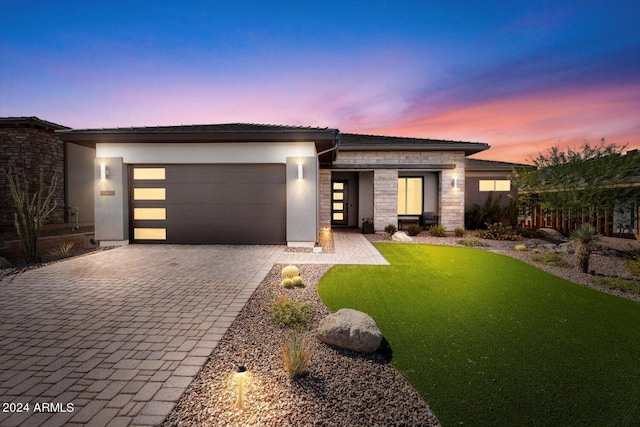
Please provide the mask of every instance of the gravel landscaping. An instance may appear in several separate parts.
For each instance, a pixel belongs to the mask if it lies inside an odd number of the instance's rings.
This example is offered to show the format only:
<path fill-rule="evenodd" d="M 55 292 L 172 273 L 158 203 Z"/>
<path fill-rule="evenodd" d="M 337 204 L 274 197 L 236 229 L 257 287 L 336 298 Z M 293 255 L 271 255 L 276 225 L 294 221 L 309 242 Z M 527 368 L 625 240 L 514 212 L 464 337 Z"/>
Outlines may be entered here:
<path fill-rule="evenodd" d="M 422 398 L 380 352 L 367 355 L 331 347 L 316 339 L 313 332 L 319 321 L 330 313 L 317 296 L 316 284 L 330 266 L 324 265 L 299 265 L 305 286 L 286 290 L 280 286 L 280 272 L 284 265 L 276 265 L 255 292 L 214 351 L 210 359 L 165 421 L 164 426 L 299 426 L 394 425 L 435 426 L 439 423 Z M 285 372 L 280 356 L 280 345 L 288 337 L 289 330 L 273 326 L 267 309 L 280 294 L 304 302 L 314 309 L 312 325 L 306 334 L 311 349 L 311 365 L 308 374 L 302 378 L 290 380 Z M 243 410 L 237 408 L 237 384 L 232 370 L 239 364 L 247 367 L 248 377 L 244 384 Z"/>

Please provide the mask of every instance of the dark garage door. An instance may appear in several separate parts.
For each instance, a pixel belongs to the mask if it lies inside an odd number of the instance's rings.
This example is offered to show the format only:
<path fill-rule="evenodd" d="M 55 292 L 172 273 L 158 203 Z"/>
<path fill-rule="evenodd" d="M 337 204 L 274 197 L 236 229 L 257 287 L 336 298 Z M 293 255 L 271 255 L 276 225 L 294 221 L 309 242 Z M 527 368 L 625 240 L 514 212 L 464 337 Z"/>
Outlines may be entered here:
<path fill-rule="evenodd" d="M 270 244 L 286 244 L 286 197 L 285 164 L 223 164 L 209 165 L 193 164 L 188 165 L 134 165 L 130 166 L 131 222 L 131 238 L 136 243 L 161 243 Z"/>

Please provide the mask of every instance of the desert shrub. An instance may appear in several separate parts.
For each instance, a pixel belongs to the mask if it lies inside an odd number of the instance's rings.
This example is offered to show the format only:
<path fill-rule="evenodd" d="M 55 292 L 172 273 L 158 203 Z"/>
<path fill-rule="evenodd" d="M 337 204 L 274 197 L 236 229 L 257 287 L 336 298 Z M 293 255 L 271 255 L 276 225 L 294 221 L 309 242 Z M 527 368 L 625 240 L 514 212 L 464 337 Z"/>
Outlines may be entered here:
<path fill-rule="evenodd" d="M 432 226 L 429 230 L 429 232 L 432 236 L 439 237 L 446 237 L 446 229 L 444 226 L 440 225 L 434 225 L 436 226 Z"/>
<path fill-rule="evenodd" d="M 531 251 L 535 254 L 539 254 L 541 253 L 540 249 L 536 248 L 535 248 Z"/>
<path fill-rule="evenodd" d="M 626 263 L 626 268 L 629 273 L 635 276 L 640 276 L 640 257 L 638 257 L 634 260 Z"/>
<path fill-rule="evenodd" d="M 607 277 L 605 278 L 597 278 L 592 281 L 597 285 L 609 289 L 614 290 L 618 290 L 639 295 L 640 295 L 640 281 L 636 280 L 632 280 L 615 277 Z"/>
<path fill-rule="evenodd" d="M 293 286 L 297 286 L 298 287 L 303 285 L 303 281 L 301 277 L 302 276 L 296 276 L 291 279 L 292 281 Z"/>
<path fill-rule="evenodd" d="M 289 266 L 285 266 L 282 270 L 282 278 L 292 278 L 299 275 L 299 271 L 297 267 L 293 265 L 287 265 Z"/>
<path fill-rule="evenodd" d="M 281 281 L 281 286 L 285 288 L 290 288 L 294 286 L 292 278 L 286 278 Z"/>
<path fill-rule="evenodd" d="M 285 343 L 281 347 L 281 358 L 283 362 L 285 370 L 290 378 L 296 378 L 304 376 L 308 371 L 310 363 L 310 352 L 308 342 L 300 332 L 293 332 Z"/>
<path fill-rule="evenodd" d="M 305 329 L 309 324 L 313 312 L 312 311 L 311 307 L 302 302 L 289 299 L 285 296 L 281 295 L 275 301 L 268 311 L 271 315 L 272 323 L 277 326 L 290 327 L 293 329 L 300 330 Z"/>
<path fill-rule="evenodd" d="M 519 225 L 516 229 L 517 233 L 524 237 L 525 238 L 541 238 L 544 236 L 536 229 L 528 228 L 524 228 L 520 226 Z"/>
<path fill-rule="evenodd" d="M 457 243 L 461 244 L 461 245 L 469 247 L 485 247 L 489 246 L 486 243 L 476 239 L 470 238 L 465 238 L 467 239 L 462 239 L 457 241 Z"/>
<path fill-rule="evenodd" d="M 392 235 L 397 231 L 397 227 L 393 224 L 387 224 L 389 225 L 385 226 L 384 230 L 387 234 Z"/>
<path fill-rule="evenodd" d="M 457 237 L 463 237 L 465 233 L 465 229 L 460 227 L 458 227 L 454 229 L 454 236 Z"/>
<path fill-rule="evenodd" d="M 57 258 L 68 258 L 70 255 L 71 250 L 74 246 L 74 242 L 69 241 L 61 243 L 56 247 L 52 249 L 51 249 L 49 253 Z"/>
<path fill-rule="evenodd" d="M 517 251 L 527 251 L 527 247 L 526 246 L 522 244 L 517 244 L 519 245 L 515 245 L 514 249 Z"/>
<path fill-rule="evenodd" d="M 481 238 L 489 239 L 494 240 L 505 240 L 514 241 L 521 240 L 521 237 L 513 227 L 509 226 L 504 226 L 501 222 L 497 222 L 499 223 L 488 224 L 486 230 L 477 230 L 477 236 Z"/>
<path fill-rule="evenodd" d="M 497 222 L 502 221 L 506 214 L 505 209 L 502 205 L 502 193 L 495 198 L 493 192 L 489 192 L 488 196 L 483 205 L 474 204 L 470 209 L 465 212 L 465 225 L 467 229 L 475 230 L 485 228 L 487 224 L 497 223 Z"/>
<path fill-rule="evenodd" d="M 410 224 L 407 229 L 408 235 L 413 236 L 417 236 L 422 230 L 420 226 L 416 224 Z"/>
<path fill-rule="evenodd" d="M 385 231 L 382 235 L 382 238 L 385 240 L 390 240 L 392 236 L 392 235 L 386 232 Z"/>
<path fill-rule="evenodd" d="M 549 252 L 543 255 L 534 255 L 532 258 L 533 261 L 546 265 L 560 267 L 568 267 L 571 265 L 565 261 L 560 255 L 554 252 Z"/>

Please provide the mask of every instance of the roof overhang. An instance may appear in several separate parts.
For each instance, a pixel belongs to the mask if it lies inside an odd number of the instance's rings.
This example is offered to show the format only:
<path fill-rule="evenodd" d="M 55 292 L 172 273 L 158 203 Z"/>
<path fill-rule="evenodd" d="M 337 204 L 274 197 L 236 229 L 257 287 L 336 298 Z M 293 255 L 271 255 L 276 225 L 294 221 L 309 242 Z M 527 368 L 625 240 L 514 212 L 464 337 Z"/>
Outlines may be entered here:
<path fill-rule="evenodd" d="M 289 142 L 314 142 L 318 153 L 329 150 L 335 147 L 338 141 L 338 129 L 308 129 L 302 128 L 298 130 L 262 130 L 258 131 L 248 130 L 226 131 L 206 130 L 194 130 L 187 126 L 178 128 L 132 128 L 69 130 L 61 130 L 56 132 L 63 141 L 91 147 L 95 147 L 97 143 L 147 143 L 152 144 L 175 143 L 250 143 Z M 335 150 L 327 152 L 323 157 L 327 157 L 325 161 L 331 162 L 335 155 Z"/>
<path fill-rule="evenodd" d="M 34 116 L 30 117 L 0 117 L 0 126 L 3 127 L 28 127 L 44 129 L 56 131 L 59 130 L 66 130 L 71 128 L 64 126 L 51 122 L 46 121 Z"/>
<path fill-rule="evenodd" d="M 467 156 L 489 149 L 489 144 L 477 143 L 454 142 L 456 143 L 428 144 L 379 144 L 371 145 L 367 144 L 357 145 L 353 144 L 340 146 L 340 151 L 464 151 L 466 157 Z"/>

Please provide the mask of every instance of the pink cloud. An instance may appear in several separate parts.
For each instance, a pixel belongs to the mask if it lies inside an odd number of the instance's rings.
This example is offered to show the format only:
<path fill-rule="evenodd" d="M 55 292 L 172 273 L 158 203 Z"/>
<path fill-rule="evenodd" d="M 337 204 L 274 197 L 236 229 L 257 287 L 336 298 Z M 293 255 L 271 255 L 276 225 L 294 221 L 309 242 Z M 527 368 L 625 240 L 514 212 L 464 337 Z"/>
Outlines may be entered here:
<path fill-rule="evenodd" d="M 640 109 L 640 85 L 632 85 L 605 89 L 599 88 L 583 91 L 570 91 L 511 97 L 433 113 L 429 111 L 415 111 L 406 118 L 391 126 L 360 128 L 347 131 L 392 135 L 486 142 L 493 147 L 476 157 L 480 158 L 519 162 L 525 162 L 529 157 L 554 145 L 578 145 L 587 140 L 594 143 L 604 137 L 609 142 L 629 144 L 629 148 L 640 148 L 640 121 L 637 113 Z"/>

